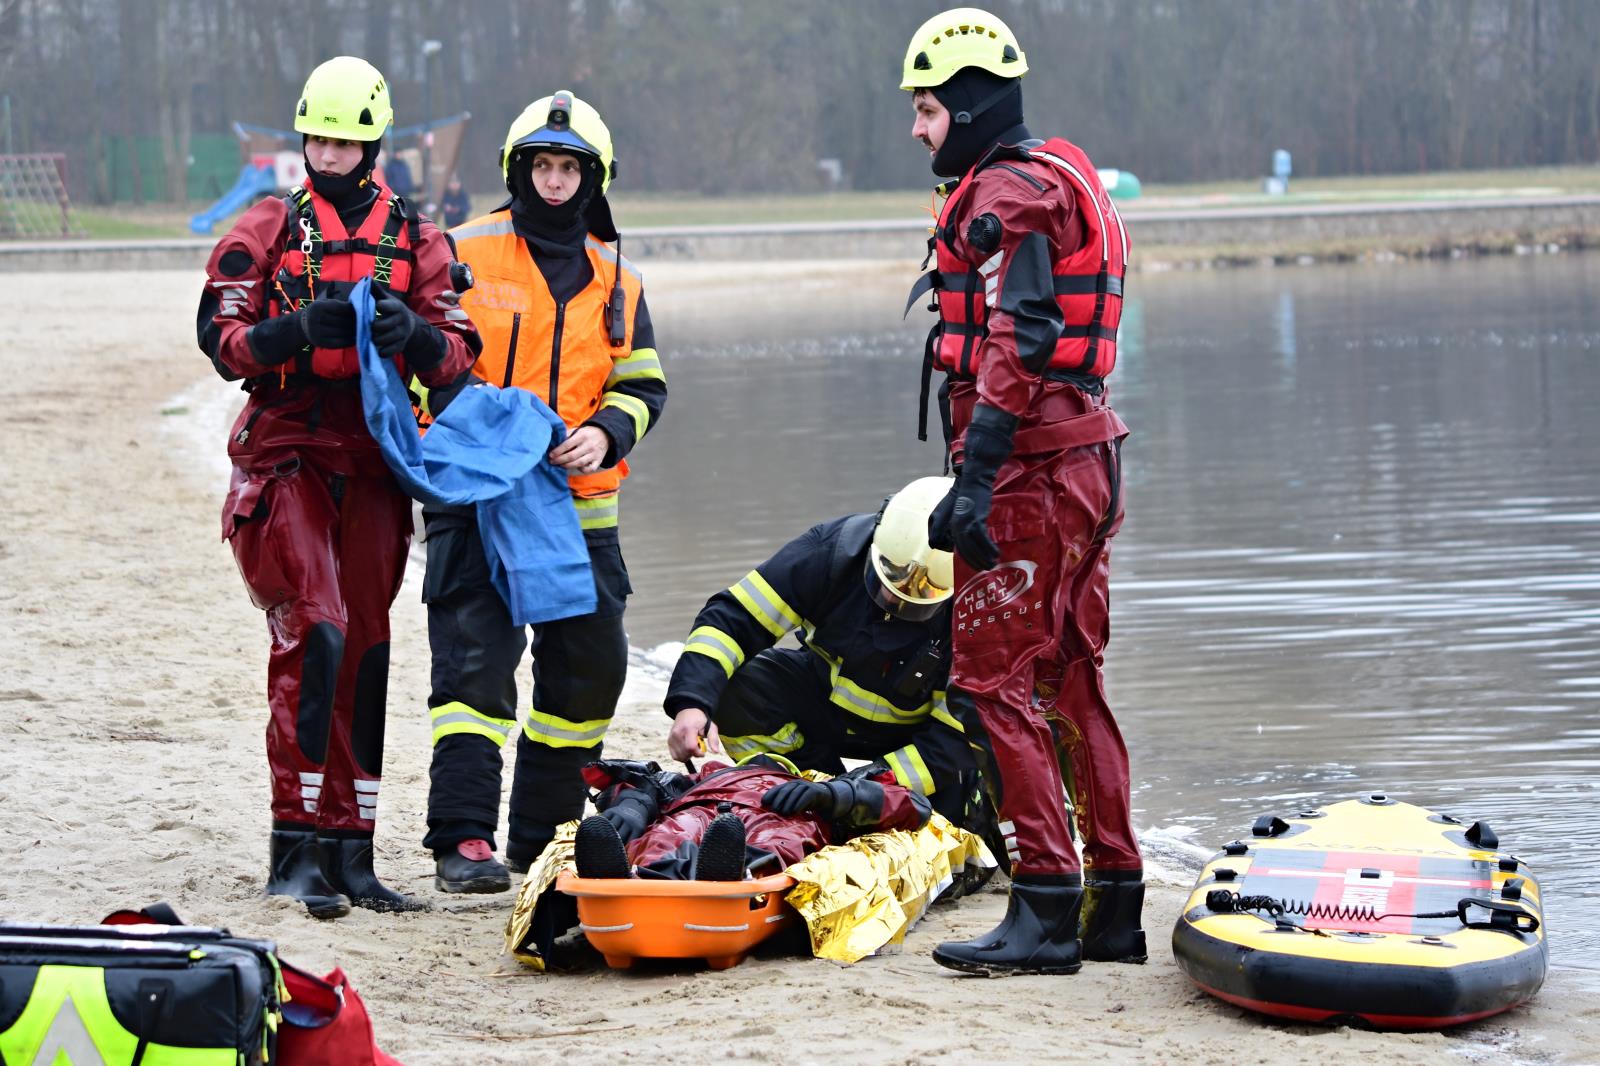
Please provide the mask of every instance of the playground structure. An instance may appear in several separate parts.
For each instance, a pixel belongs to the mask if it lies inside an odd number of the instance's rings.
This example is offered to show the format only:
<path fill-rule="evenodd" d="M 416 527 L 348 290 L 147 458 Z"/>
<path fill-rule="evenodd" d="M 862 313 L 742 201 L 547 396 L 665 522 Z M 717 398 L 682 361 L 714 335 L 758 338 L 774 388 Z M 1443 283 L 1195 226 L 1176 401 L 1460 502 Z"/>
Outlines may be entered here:
<path fill-rule="evenodd" d="M 70 200 L 65 181 L 65 156 L 60 154 L 0 154 L 0 238 L 29 238 L 82 236 L 72 218 Z"/>
<path fill-rule="evenodd" d="M 235 122 L 233 127 L 245 161 L 234 184 L 215 204 L 190 218 L 190 231 L 209 236 L 217 224 L 251 205 L 260 197 L 284 192 L 305 179 L 304 160 L 300 133 Z M 436 203 L 455 168 L 470 112 L 392 130 L 385 139 L 384 156 L 404 161 L 409 172 L 420 173 L 424 157 L 429 169 L 416 191 L 397 190 L 413 196 L 423 205 Z M 429 151 L 425 154 L 420 150 L 425 141 Z"/>

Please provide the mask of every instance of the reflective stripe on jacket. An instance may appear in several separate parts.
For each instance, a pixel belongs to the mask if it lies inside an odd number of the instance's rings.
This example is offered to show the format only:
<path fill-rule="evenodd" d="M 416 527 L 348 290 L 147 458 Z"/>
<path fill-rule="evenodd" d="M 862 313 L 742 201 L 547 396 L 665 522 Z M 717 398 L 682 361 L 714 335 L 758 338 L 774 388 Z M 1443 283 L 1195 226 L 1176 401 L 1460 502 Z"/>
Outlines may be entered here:
<path fill-rule="evenodd" d="M 642 432 L 650 420 L 646 406 L 628 395 L 609 400 L 606 391 L 619 363 L 654 361 L 654 354 L 641 361 L 632 346 L 635 313 L 642 295 L 642 278 L 636 267 L 599 240 L 589 236 L 585 249 L 594 273 L 588 285 L 563 305 L 556 304 L 524 240 L 515 233 L 509 210 L 473 219 L 452 232 L 460 260 L 470 264 L 476 283 L 461 299 L 484 341 L 474 372 L 481 378 L 502 387 L 517 386 L 538 394 L 556 410 L 570 430 L 593 417 L 604 403 L 633 404 L 639 409 L 628 411 Z M 574 496 L 592 498 L 614 493 L 629 471 L 624 459 L 611 468 L 570 477 Z M 614 283 L 624 292 L 622 341 L 614 345 L 609 337 L 609 299 Z"/>

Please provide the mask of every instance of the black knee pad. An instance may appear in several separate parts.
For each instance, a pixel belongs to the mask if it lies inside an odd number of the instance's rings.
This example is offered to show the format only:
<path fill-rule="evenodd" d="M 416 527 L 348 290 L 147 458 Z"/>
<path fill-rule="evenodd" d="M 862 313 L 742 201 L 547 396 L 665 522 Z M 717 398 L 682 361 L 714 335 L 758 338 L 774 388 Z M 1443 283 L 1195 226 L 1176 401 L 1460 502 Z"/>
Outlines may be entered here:
<path fill-rule="evenodd" d="M 357 765 L 375 778 L 381 775 L 386 713 L 387 683 L 390 660 L 390 644 L 386 641 L 370 646 L 363 655 L 358 665 L 354 691 L 351 747 Z"/>
<path fill-rule="evenodd" d="M 334 697 L 345 647 L 345 635 L 333 622 L 322 621 L 313 625 L 304 637 L 299 689 L 299 702 L 296 719 L 296 743 L 309 761 L 320 765 L 326 760 Z"/>

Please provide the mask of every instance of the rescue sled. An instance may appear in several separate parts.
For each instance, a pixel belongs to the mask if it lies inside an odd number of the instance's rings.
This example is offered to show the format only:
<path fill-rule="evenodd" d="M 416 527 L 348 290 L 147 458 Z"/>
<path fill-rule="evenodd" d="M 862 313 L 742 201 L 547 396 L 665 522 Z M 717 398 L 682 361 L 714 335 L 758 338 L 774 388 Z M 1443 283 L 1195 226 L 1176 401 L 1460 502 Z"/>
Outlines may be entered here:
<path fill-rule="evenodd" d="M 737 965 L 756 945 L 800 920 L 782 897 L 796 882 L 786 873 L 737 882 L 582 878 L 568 870 L 558 876 L 554 888 L 576 898 L 581 930 L 611 968 L 626 969 L 638 958 L 703 959 L 712 970 L 726 969 Z"/>
<path fill-rule="evenodd" d="M 1205 991 L 1236 1006 L 1285 1019 L 1409 1030 L 1437 1029 L 1498 1014 L 1530 999 L 1544 982 L 1548 963 L 1540 890 L 1535 874 L 1517 857 L 1499 850 L 1499 838 L 1485 822 L 1465 825 L 1453 818 L 1375 794 L 1312 811 L 1257 819 L 1250 838 L 1230 842 L 1203 869 L 1173 931 L 1173 950 L 1180 968 Z"/>

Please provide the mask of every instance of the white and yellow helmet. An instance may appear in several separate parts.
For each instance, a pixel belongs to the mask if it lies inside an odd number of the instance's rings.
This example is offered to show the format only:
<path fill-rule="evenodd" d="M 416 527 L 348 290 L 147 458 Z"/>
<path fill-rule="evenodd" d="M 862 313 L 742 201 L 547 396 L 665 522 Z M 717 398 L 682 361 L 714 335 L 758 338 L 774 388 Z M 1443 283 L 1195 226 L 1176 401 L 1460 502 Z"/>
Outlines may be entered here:
<path fill-rule="evenodd" d="M 884 503 L 868 554 L 867 588 L 876 603 L 885 610 L 911 622 L 931 619 L 952 595 L 954 578 L 953 553 L 929 547 L 928 524 L 932 511 L 944 499 L 955 481 L 949 477 L 923 477 L 911 482 Z"/>
<path fill-rule="evenodd" d="M 500 164 L 509 190 L 515 194 L 511 181 L 510 168 L 514 158 L 523 149 L 544 149 L 589 157 L 599 163 L 599 192 L 602 196 L 617 173 L 612 138 L 609 130 L 596 109 L 567 90 L 561 90 L 529 105 L 512 123 L 500 154 Z"/>

